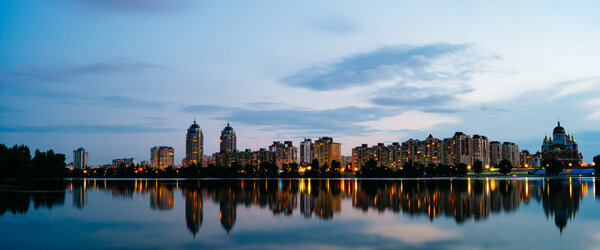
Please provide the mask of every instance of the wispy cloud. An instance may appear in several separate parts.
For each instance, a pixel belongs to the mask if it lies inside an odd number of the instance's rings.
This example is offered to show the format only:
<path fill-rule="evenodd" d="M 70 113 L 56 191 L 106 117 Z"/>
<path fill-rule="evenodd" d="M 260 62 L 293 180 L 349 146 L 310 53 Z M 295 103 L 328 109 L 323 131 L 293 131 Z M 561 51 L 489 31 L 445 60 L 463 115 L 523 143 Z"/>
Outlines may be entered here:
<path fill-rule="evenodd" d="M 372 51 L 351 55 L 333 63 L 313 66 L 287 77 L 281 80 L 285 83 L 291 86 L 308 88 L 314 90 L 328 90 L 348 88 L 352 86 L 369 85 L 381 81 L 393 80 L 400 78 L 405 80 L 412 79 L 425 80 L 438 79 L 442 79 L 446 77 L 445 72 L 432 72 L 428 70 L 434 61 L 442 56 L 459 53 L 470 48 L 469 45 L 461 44 L 451 44 L 441 43 L 419 46 L 407 46 L 409 45 L 384 47 Z"/>
<path fill-rule="evenodd" d="M 168 128 L 148 127 L 143 125 L 49 125 L 45 126 L 0 126 L 0 132 L 11 133 L 160 133 L 177 131 L 176 129 Z"/>
<path fill-rule="evenodd" d="M 60 68 L 54 67 L 36 67 L 0 70 L 0 83 L 18 83 L 41 82 L 63 82 L 72 81 L 84 76 L 93 75 L 108 75 L 128 73 L 140 73 L 149 70 L 159 68 L 161 67 L 152 63 L 142 62 L 134 62 L 113 61 L 109 62 L 92 63 L 73 67 Z"/>
<path fill-rule="evenodd" d="M 147 101 L 139 100 L 134 98 L 122 96 L 109 96 L 98 99 L 99 101 L 111 105 L 115 107 L 141 108 L 149 109 L 147 108 L 159 109 L 164 108 L 165 104 L 161 102 L 151 101 Z"/>
<path fill-rule="evenodd" d="M 384 119 L 398 117 L 398 114 L 405 118 L 407 114 L 412 114 L 399 109 L 395 109 L 375 107 L 349 107 L 321 110 L 305 110 L 287 109 L 265 110 L 256 110 L 241 108 L 206 105 L 197 105 L 193 106 L 184 107 L 183 111 L 207 116 L 213 119 L 224 120 L 230 120 L 248 125 L 259 126 L 263 127 L 269 130 L 275 129 L 295 131 L 299 133 L 320 133 L 353 136 L 385 131 L 392 128 L 379 126 L 378 121 L 388 121 Z M 392 130 L 401 130 L 422 129 L 430 127 L 440 123 L 455 122 L 455 120 L 449 117 L 440 117 L 433 114 L 429 114 L 422 112 L 418 112 L 421 116 L 429 119 L 417 125 L 413 124 L 409 126 L 401 127 L 395 126 Z M 432 118 L 444 118 L 436 120 Z"/>

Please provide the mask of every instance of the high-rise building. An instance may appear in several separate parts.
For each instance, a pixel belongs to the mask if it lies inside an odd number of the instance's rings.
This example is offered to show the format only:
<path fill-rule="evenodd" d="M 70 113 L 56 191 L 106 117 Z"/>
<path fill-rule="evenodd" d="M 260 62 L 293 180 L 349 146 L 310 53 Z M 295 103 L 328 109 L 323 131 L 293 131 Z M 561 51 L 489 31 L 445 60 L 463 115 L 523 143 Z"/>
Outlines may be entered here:
<path fill-rule="evenodd" d="M 280 169 L 283 164 L 297 163 L 297 148 L 293 145 L 292 141 L 286 141 L 282 143 L 279 141 L 274 141 L 272 145 L 268 147 L 273 158 L 272 160 Z"/>
<path fill-rule="evenodd" d="M 456 132 L 454 136 L 453 135 L 454 147 L 454 151 L 456 155 L 456 158 L 454 164 L 463 163 L 467 165 L 472 165 L 472 159 L 471 154 L 472 146 L 472 138 L 462 132 Z"/>
<path fill-rule="evenodd" d="M 442 141 L 436 138 L 435 138 L 430 134 L 425 140 L 424 142 L 423 149 L 424 164 L 428 164 L 430 163 L 437 164 L 442 162 Z"/>
<path fill-rule="evenodd" d="M 502 153 L 502 144 L 498 141 L 493 141 L 491 142 L 490 143 L 490 164 L 493 166 L 498 166 L 498 165 L 502 159 L 503 154 Z"/>
<path fill-rule="evenodd" d="M 314 158 L 314 153 L 312 140 L 310 139 L 304 139 L 304 141 L 300 143 L 300 165 L 301 165 L 305 166 L 310 164 Z"/>
<path fill-rule="evenodd" d="M 509 142 L 504 142 L 502 145 L 502 160 L 506 159 L 510 161 L 512 166 L 514 167 L 518 167 L 519 165 L 519 154 L 520 152 L 518 147 L 515 143 Z"/>
<path fill-rule="evenodd" d="M 217 165 L 227 167 L 231 167 L 232 164 L 239 161 L 239 157 L 236 146 L 236 134 L 234 130 L 230 125 L 229 120 L 226 126 L 222 131 L 220 138 L 220 151 L 213 155 L 215 161 Z"/>
<path fill-rule="evenodd" d="M 227 126 L 222 130 L 220 138 L 220 153 L 235 153 L 236 151 L 236 134 L 234 130 L 230 125 L 229 121 L 228 120 Z"/>
<path fill-rule="evenodd" d="M 76 169 L 83 169 L 88 167 L 88 152 L 86 152 L 84 148 L 80 148 L 78 149 L 73 151 L 73 156 L 74 154 L 73 161 L 73 168 Z"/>
<path fill-rule="evenodd" d="M 352 163 L 353 167 L 360 169 L 367 161 L 372 160 L 376 161 L 378 166 L 384 166 L 389 168 L 396 169 L 402 166 L 403 159 L 402 156 L 402 146 L 397 142 L 395 142 L 390 145 L 386 145 L 383 143 L 379 143 L 371 148 L 366 144 L 353 148 L 352 153 Z"/>
<path fill-rule="evenodd" d="M 156 146 L 152 148 L 151 147 L 151 152 L 150 156 L 151 162 L 151 168 L 158 169 L 164 169 L 169 167 L 170 166 L 175 167 L 174 162 L 174 150 L 172 147 L 164 146 Z"/>
<path fill-rule="evenodd" d="M 552 138 L 545 137 L 542 146 L 542 159 L 556 159 L 561 162 L 567 166 L 580 166 L 582 162 L 583 157 L 579 152 L 577 143 L 572 135 L 568 135 L 565 130 L 560 124 L 560 122 L 558 122 L 557 126 L 554 128 Z"/>
<path fill-rule="evenodd" d="M 127 167 L 133 165 L 137 165 L 138 162 L 137 161 L 135 158 L 125 158 L 121 159 L 113 159 L 112 162 L 112 166 L 114 167 L 118 167 L 122 165 L 126 166 Z"/>
<path fill-rule="evenodd" d="M 489 142 L 488 137 L 475 134 L 472 138 L 472 148 L 471 152 L 472 156 L 472 163 L 475 163 L 477 161 L 481 161 L 484 167 L 490 164 L 490 146 Z"/>
<path fill-rule="evenodd" d="M 202 131 L 199 125 L 197 124 L 195 118 L 193 124 L 188 128 L 186 136 L 186 156 L 185 158 L 186 164 L 184 165 L 189 166 L 195 164 L 202 167 L 203 161 L 203 136 Z"/>
<path fill-rule="evenodd" d="M 519 167 L 522 168 L 529 168 L 533 167 L 532 160 L 533 155 L 530 154 L 528 150 L 521 150 L 520 154 L 519 155 Z"/>
<path fill-rule="evenodd" d="M 320 165 L 328 164 L 326 166 L 331 166 L 332 161 L 336 161 L 341 163 L 341 143 L 335 143 L 331 137 L 322 137 L 315 141 L 314 146 L 314 151 L 315 159 L 317 159 Z"/>

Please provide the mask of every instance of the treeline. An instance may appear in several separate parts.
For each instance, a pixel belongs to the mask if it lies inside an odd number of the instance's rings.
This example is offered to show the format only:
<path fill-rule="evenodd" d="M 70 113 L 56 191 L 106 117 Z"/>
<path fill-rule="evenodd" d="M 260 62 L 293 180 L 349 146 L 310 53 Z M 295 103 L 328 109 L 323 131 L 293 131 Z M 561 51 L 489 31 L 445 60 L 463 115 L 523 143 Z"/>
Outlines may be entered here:
<path fill-rule="evenodd" d="M 138 165 L 122 165 L 113 168 L 75 169 L 69 172 L 68 177 L 81 178 L 85 177 L 90 178 L 296 178 L 300 177 L 311 178 L 323 177 L 324 178 L 330 178 L 341 177 L 340 171 L 341 163 L 333 161 L 330 168 L 327 164 L 321 165 L 315 159 L 310 168 L 302 171 L 297 163 L 282 164 L 281 170 L 275 163 L 269 162 L 263 162 L 258 166 L 248 165 L 242 166 L 236 162 L 232 163 L 231 167 L 227 167 L 211 164 L 206 167 L 201 167 L 195 164 L 188 167 L 183 167 L 175 169 L 171 166 L 164 169 L 160 169 L 144 168 Z"/>
<path fill-rule="evenodd" d="M 0 144 L 0 179 L 12 179 L 35 178 L 62 178 L 66 175 L 65 165 L 66 167 L 65 161 L 66 159 L 64 154 L 58 154 L 51 150 L 43 152 L 36 150 L 33 157 L 31 155 L 30 150 L 27 146 L 23 145 L 20 146 L 16 145 L 10 148 L 3 144 Z"/>
<path fill-rule="evenodd" d="M 356 175 L 357 177 L 370 178 L 414 178 L 421 177 L 464 176 L 468 173 L 468 166 L 462 163 L 454 165 L 454 166 L 442 164 L 435 164 L 431 163 L 426 165 L 410 161 L 403 164 L 403 166 L 397 169 L 393 169 L 383 165 L 379 165 L 377 161 L 368 160 Z"/>

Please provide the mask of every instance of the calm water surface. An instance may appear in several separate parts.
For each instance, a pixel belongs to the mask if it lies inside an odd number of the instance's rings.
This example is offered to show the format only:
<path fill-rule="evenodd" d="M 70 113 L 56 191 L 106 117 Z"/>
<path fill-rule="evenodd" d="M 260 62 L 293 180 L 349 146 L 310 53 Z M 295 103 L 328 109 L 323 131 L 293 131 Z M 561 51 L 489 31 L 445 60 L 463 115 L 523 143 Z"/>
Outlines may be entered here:
<path fill-rule="evenodd" d="M 574 177 L 557 179 L 531 178 L 494 178 L 398 180 L 323 179 L 279 180 L 106 180 L 102 179 L 70 180 L 57 183 L 35 182 L 3 184 L 0 188 L 0 249 L 78 248 L 159 248 L 182 249 L 192 248 L 225 249 L 336 248 L 526 249 L 591 249 L 600 247 L 600 184 L 596 188 L 595 179 Z"/>

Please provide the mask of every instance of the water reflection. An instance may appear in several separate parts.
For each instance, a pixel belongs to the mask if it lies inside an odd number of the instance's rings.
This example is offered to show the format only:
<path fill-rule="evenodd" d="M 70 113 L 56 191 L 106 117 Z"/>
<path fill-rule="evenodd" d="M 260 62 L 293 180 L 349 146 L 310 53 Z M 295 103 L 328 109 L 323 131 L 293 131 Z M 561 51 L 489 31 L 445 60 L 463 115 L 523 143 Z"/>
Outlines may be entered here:
<path fill-rule="evenodd" d="M 373 210 L 381 212 L 388 211 L 414 217 L 423 216 L 432 221 L 439 217 L 453 218 L 458 225 L 470 220 L 485 220 L 494 214 L 515 212 L 524 204 L 532 202 L 541 203 L 544 212 L 548 219 L 553 219 L 561 234 L 570 220 L 574 219 L 579 209 L 581 200 L 588 195 L 588 189 L 597 200 L 600 193 L 594 179 L 545 179 L 541 178 L 507 179 L 488 178 L 490 179 L 438 179 L 416 180 L 361 180 L 353 179 L 331 180 L 326 179 L 274 180 L 95 180 L 75 180 L 35 189 L 7 186 L 0 191 L 0 216 L 10 211 L 13 215 L 27 213 L 32 201 L 35 209 L 42 207 L 50 209 L 55 206 L 64 204 L 65 190 L 71 193 L 74 207 L 83 210 L 88 202 L 88 192 L 105 192 L 118 199 L 131 199 L 136 194 L 144 195 L 149 194 L 150 209 L 159 211 L 172 210 L 175 204 L 175 193 L 180 192 L 185 201 L 185 221 L 188 229 L 195 238 L 202 226 L 203 218 L 203 202 L 212 202 L 219 205 L 219 222 L 228 235 L 235 227 L 238 206 L 266 208 L 275 216 L 291 216 L 296 212 L 306 218 L 330 220 L 342 212 L 342 200 L 350 200 L 353 208 L 364 211 Z"/>

